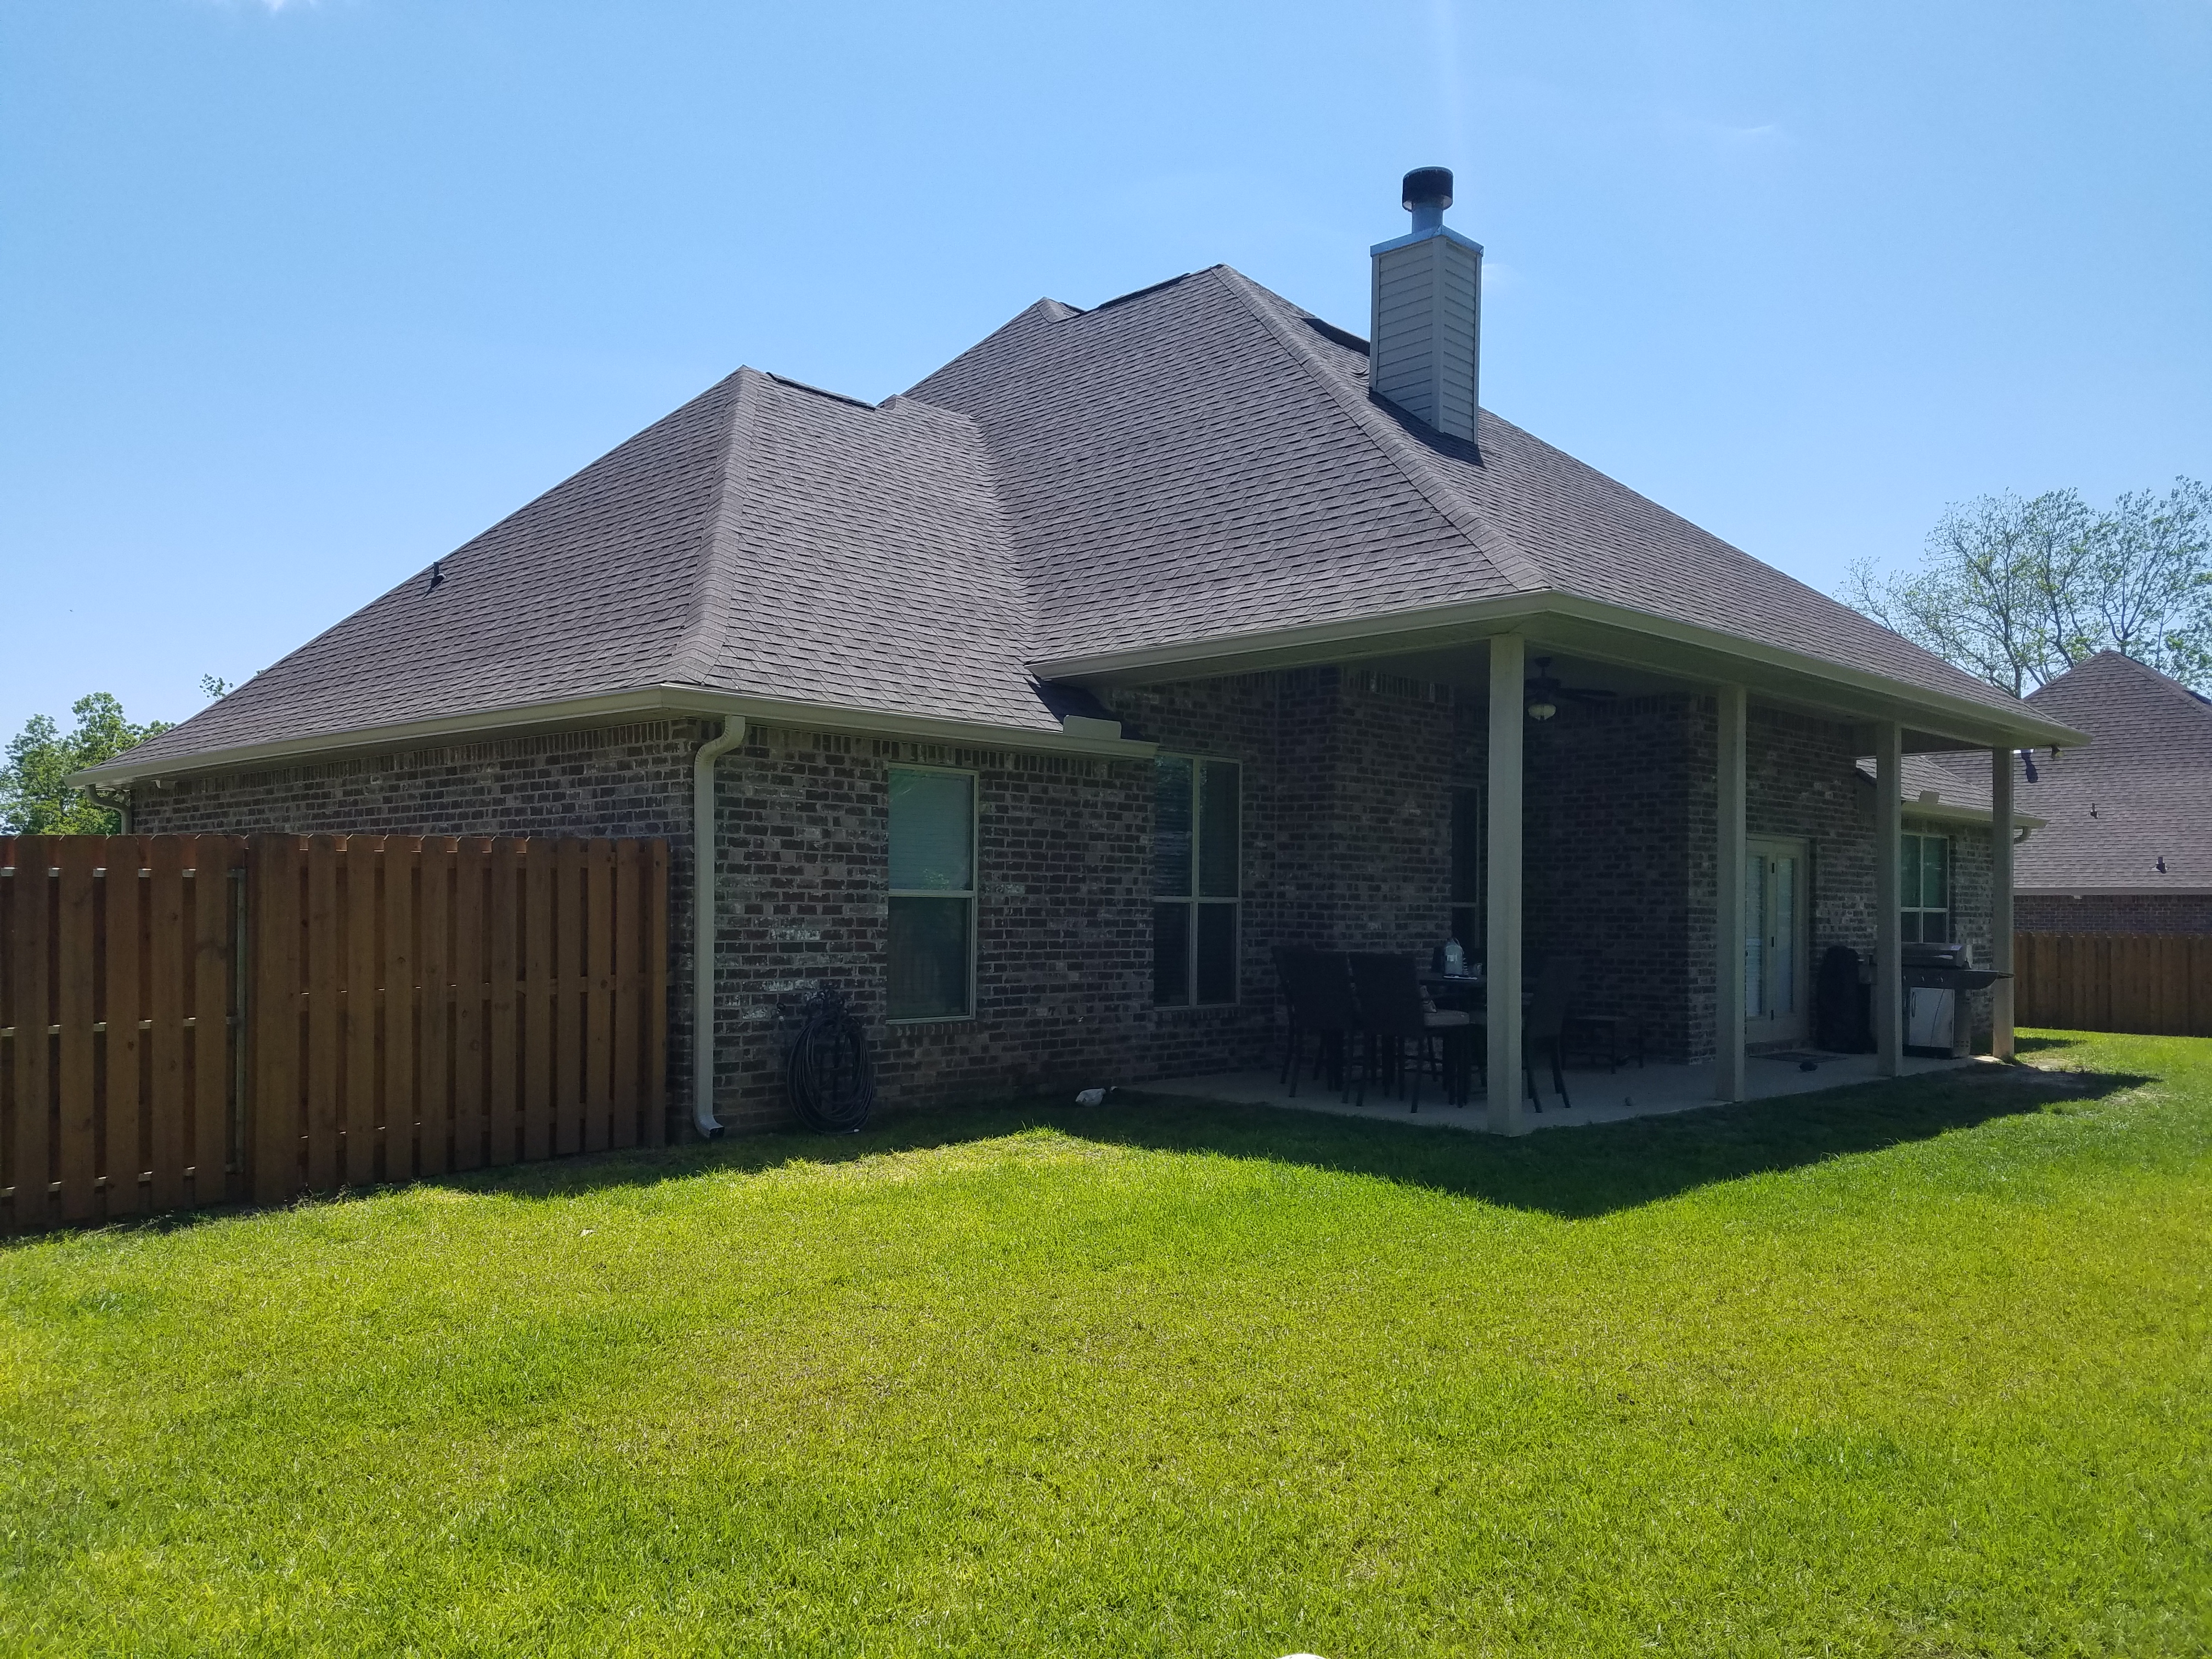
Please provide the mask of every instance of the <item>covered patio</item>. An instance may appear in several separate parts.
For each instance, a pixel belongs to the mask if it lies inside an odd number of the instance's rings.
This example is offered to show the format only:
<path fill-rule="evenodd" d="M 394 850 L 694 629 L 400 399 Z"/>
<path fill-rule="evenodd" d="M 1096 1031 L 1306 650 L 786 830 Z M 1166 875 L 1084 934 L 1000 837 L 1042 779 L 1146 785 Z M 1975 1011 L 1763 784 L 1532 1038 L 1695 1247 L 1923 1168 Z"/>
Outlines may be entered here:
<path fill-rule="evenodd" d="M 1274 817 L 1252 819 L 1276 847 L 1273 905 L 1247 907 L 1246 1006 L 1277 1004 L 1276 950 L 1411 954 L 1421 963 L 1448 937 L 1485 969 L 1465 1006 L 1485 1032 L 1482 1086 L 1465 1108 L 1425 1105 L 1417 1117 L 1504 1133 L 1790 1095 L 1944 1067 L 1976 1049 L 2010 1056 L 2013 855 L 2017 749 L 2053 735 L 2030 714 L 1814 657 L 1552 594 L 1524 609 L 1485 605 L 1419 629 L 1370 627 L 1359 640 L 1310 638 L 1175 662 L 1176 674 L 1275 673 L 1303 699 L 1279 725 Z M 1579 961 L 1587 996 L 1577 1012 L 1607 1014 L 1652 1036 L 1648 1067 L 1571 1073 L 1573 1111 L 1535 1110 L 1522 1087 L 1523 1009 L 1542 963 L 1556 952 Z M 1230 1069 L 1197 1055 L 1156 1070 L 1146 1091 L 1401 1118 L 1414 1116 L 1395 1095 L 1354 1109 L 1310 1079 L 1294 1096 L 1242 1055 Z M 1823 1054 L 1809 1071 L 1771 1054 L 1813 1048 L 1815 963 L 1838 944 L 1858 954 L 1871 1052 Z M 1906 945 L 1941 940 L 1968 947 L 1953 1042 L 1910 1055 L 1906 988 L 1929 981 Z M 1165 665 L 1091 661 L 1056 665 L 1150 726 Z M 1979 756 L 1972 799 L 1919 792 L 1914 755 Z M 1923 891 L 1922 842 L 1942 868 L 1941 902 Z M 1480 866 L 1471 891 L 1459 872 L 1470 857 Z"/>

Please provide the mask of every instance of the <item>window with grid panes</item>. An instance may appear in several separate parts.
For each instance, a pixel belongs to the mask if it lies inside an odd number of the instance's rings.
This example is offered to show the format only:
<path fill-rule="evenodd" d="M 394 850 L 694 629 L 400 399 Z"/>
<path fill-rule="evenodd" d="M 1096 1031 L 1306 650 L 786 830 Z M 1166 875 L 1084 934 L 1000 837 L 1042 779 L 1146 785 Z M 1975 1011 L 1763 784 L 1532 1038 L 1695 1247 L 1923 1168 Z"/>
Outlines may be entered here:
<path fill-rule="evenodd" d="M 1240 898 L 1241 769 L 1236 763 L 1163 755 L 1156 760 L 1154 1000 L 1159 1006 L 1234 1003 L 1237 998 Z"/>
<path fill-rule="evenodd" d="M 890 896 L 887 1004 L 890 1020 L 963 1018 L 971 1013 L 975 890 L 975 778 L 971 773 L 894 767 L 890 773 Z"/>
<path fill-rule="evenodd" d="M 1950 942 L 1951 937 L 1950 863 L 1948 838 L 1939 835 L 1906 833 L 1900 836 L 1899 883 L 1902 939 L 1905 942 Z"/>

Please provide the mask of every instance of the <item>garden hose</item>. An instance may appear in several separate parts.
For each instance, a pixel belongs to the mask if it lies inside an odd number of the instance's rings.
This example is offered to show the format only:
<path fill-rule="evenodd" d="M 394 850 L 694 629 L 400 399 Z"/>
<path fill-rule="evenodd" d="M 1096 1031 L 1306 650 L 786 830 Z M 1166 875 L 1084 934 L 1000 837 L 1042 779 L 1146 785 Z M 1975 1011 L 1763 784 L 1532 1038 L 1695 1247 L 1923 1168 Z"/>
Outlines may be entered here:
<path fill-rule="evenodd" d="M 790 1102 L 805 1125 L 817 1133 L 857 1133 L 866 1125 L 876 1097 L 872 1066 L 864 1032 L 837 990 L 825 986 L 811 994 L 802 1006 L 800 1024 L 787 1061 Z"/>

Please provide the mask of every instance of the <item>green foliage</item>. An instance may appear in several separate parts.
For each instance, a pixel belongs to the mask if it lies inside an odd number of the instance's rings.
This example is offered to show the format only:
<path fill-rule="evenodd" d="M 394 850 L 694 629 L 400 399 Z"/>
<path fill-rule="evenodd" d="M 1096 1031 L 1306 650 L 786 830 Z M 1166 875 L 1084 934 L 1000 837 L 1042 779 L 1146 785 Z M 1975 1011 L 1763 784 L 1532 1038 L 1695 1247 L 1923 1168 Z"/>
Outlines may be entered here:
<path fill-rule="evenodd" d="M 1852 566 L 1844 596 L 1850 604 L 1937 654 L 2014 695 L 2024 695 L 2100 650 L 2118 651 L 2199 690 L 2212 690 L 2212 489 L 2181 477 L 2164 497 L 2146 490 L 2123 495 L 2103 514 L 2093 510 L 2072 490 L 2053 491 L 2027 501 L 2010 495 L 1985 496 L 1949 510 L 1930 535 L 1921 565 L 1906 574 L 1883 574 L 1867 559 Z"/>
<path fill-rule="evenodd" d="M 15 1243 L 0 1252 L 0 1649 L 12 1654 L 1060 1655 L 2088 1656 L 2212 1651 L 2212 1042 L 2071 1038 L 2034 1048 L 2038 1064 L 2091 1075 L 1930 1079 L 1498 1140 L 1454 1130 L 1163 1099 L 915 1113 L 842 1139 L 776 1136 L 537 1165 L 299 1206 Z"/>
<path fill-rule="evenodd" d="M 4 764 L 0 764 L 0 832 L 39 835 L 118 833 L 120 813 L 99 805 L 68 784 L 70 774 L 105 762 L 169 727 L 167 722 L 132 725 L 112 695 L 97 691 L 79 699 L 71 706 L 76 726 L 65 735 L 51 717 L 35 714 L 6 747 Z"/>

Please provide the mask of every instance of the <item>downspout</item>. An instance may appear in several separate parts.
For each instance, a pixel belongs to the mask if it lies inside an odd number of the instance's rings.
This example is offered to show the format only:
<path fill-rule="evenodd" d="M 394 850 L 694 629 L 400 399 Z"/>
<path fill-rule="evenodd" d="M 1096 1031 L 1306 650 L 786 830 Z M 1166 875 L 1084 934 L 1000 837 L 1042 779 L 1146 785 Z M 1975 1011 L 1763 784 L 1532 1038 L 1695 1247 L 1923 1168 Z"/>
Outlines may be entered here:
<path fill-rule="evenodd" d="M 94 805 L 102 809 L 115 811 L 118 816 L 119 824 L 118 834 L 131 835 L 133 811 L 131 796 L 127 789 L 112 794 L 97 787 L 87 786 L 82 792 Z"/>
<path fill-rule="evenodd" d="M 711 1139 L 723 1132 L 714 1109 L 714 945 L 717 910 L 714 874 L 715 828 L 715 765 L 720 757 L 744 742 L 747 729 L 745 718 L 728 715 L 722 733 L 703 744 L 695 755 L 693 771 L 694 913 L 693 922 L 694 971 L 692 1082 L 695 1125 L 702 1138 Z"/>

